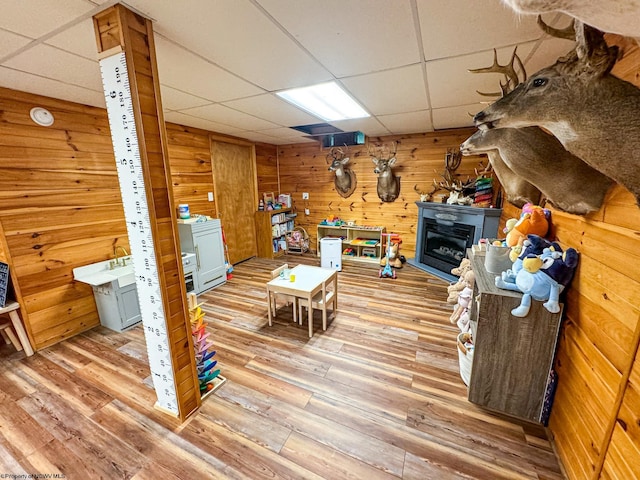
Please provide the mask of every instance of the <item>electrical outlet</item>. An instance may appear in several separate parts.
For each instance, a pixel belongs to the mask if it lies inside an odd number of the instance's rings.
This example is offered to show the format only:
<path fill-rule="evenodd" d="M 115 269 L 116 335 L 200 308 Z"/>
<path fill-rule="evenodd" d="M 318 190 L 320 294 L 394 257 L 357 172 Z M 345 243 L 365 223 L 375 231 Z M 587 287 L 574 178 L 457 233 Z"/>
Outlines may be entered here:
<path fill-rule="evenodd" d="M 302 195 L 302 199 L 304 200 L 308 200 L 309 198 L 309 193 L 307 192 L 303 192 Z"/>
<path fill-rule="evenodd" d="M 212 202 L 213 200 L 214 202 L 213 192 L 208 192 L 208 201 Z"/>
<path fill-rule="evenodd" d="M 307 208 L 305 208 L 304 213 L 305 211 L 305 215 L 309 215 L 310 214 L 310 210 Z"/>

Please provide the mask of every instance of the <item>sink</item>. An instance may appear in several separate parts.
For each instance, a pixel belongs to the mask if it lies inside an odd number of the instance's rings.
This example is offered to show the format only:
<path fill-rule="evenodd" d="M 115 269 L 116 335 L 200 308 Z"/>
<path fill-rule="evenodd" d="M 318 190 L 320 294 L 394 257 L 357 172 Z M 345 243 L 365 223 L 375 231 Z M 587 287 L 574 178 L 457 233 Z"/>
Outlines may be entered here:
<path fill-rule="evenodd" d="M 125 260 L 126 266 L 117 266 L 111 270 L 110 265 L 112 261 L 108 260 L 75 268 L 73 270 L 74 279 L 93 286 L 97 286 L 113 282 L 117 282 L 119 288 L 121 288 L 135 283 L 135 277 L 131 257 L 120 257 Z"/>

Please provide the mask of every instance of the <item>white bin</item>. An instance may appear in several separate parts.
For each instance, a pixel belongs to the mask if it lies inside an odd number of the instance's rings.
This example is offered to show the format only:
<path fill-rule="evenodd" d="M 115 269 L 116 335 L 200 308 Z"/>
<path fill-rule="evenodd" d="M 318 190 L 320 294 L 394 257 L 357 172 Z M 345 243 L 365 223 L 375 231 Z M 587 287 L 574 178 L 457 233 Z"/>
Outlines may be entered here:
<path fill-rule="evenodd" d="M 340 272 L 342 268 L 342 241 L 340 238 L 326 237 L 320 240 L 321 267 L 326 268 L 332 268 Z"/>

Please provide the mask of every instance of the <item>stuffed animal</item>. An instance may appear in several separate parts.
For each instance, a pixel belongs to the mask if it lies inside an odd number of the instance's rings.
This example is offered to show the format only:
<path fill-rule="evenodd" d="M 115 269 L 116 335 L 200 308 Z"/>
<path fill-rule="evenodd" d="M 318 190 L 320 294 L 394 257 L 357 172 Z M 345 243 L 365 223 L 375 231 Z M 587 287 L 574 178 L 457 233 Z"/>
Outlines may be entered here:
<path fill-rule="evenodd" d="M 463 258 L 461 261 L 459 266 L 451 269 L 452 274 L 460 277 L 461 276 L 469 269 L 471 268 L 471 262 L 469 258 Z"/>
<path fill-rule="evenodd" d="M 507 233 L 506 240 L 507 246 L 513 247 L 522 244 L 529 234 L 534 234 L 543 237 L 547 234 L 549 227 L 549 222 L 546 213 L 542 207 L 534 206 L 527 209 L 526 213 L 523 213 L 521 217 L 511 230 Z"/>
<path fill-rule="evenodd" d="M 528 254 L 522 261 L 522 269 L 517 273 L 515 284 L 505 283 L 502 288 L 517 291 L 521 291 L 523 295 L 520 305 L 511 311 L 512 315 L 519 317 L 525 317 L 529 312 L 532 299 L 544 302 L 543 306 L 551 313 L 556 313 L 560 312 L 559 301 L 559 296 L 569 284 L 573 276 L 578 263 L 578 252 L 572 248 L 567 249 L 563 254 L 552 247 L 545 249 L 541 255 Z"/>
<path fill-rule="evenodd" d="M 458 323 L 463 315 L 468 315 L 467 310 L 471 307 L 471 303 L 473 296 L 473 289 L 475 280 L 475 276 L 473 270 L 469 270 L 465 275 L 465 281 L 464 279 L 465 286 L 459 294 L 457 304 L 450 318 L 450 323 Z M 463 326 L 458 325 L 463 332 L 467 330 L 462 330 Z"/>
<path fill-rule="evenodd" d="M 467 272 L 471 270 L 471 261 L 467 258 L 463 258 L 461 261 L 459 266 L 451 269 L 451 273 L 460 277 L 456 283 L 451 284 L 447 287 L 448 293 L 447 303 L 452 304 L 456 304 L 458 299 L 459 292 L 463 290 L 466 285 L 464 276 Z"/>
<path fill-rule="evenodd" d="M 507 289 L 504 285 L 504 283 L 514 284 L 516 277 L 522 266 L 522 260 L 531 254 L 535 255 L 539 255 L 543 253 L 544 249 L 553 247 L 555 251 L 563 252 L 561 248 L 557 243 L 549 241 L 537 235 L 528 235 L 526 240 L 521 245 L 513 247 L 510 253 L 510 259 L 513 263 L 512 268 L 502 272 L 501 276 L 495 279 L 495 283 L 498 288 Z"/>
<path fill-rule="evenodd" d="M 469 267 L 463 274 L 457 282 L 448 286 L 448 294 L 447 303 L 452 304 L 458 303 L 458 298 L 460 294 L 469 284 L 473 284 L 475 278 L 473 270 Z"/>
<path fill-rule="evenodd" d="M 381 259 L 380 264 L 382 266 L 386 266 L 388 260 L 391 267 L 396 268 L 402 268 L 402 262 L 399 255 L 399 246 L 400 242 L 391 242 L 390 246 L 386 250 L 386 255 Z"/>

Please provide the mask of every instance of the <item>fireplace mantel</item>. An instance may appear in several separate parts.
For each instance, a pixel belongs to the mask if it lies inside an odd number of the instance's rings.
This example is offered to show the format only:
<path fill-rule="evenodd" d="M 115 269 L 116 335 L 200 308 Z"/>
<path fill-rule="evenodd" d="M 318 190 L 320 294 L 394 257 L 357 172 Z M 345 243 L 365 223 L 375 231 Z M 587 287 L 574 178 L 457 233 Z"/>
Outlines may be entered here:
<path fill-rule="evenodd" d="M 427 240 L 427 233 L 430 224 L 437 223 L 446 226 L 461 225 L 474 227 L 472 243 L 476 243 L 482 238 L 496 238 L 498 225 L 502 210 L 498 208 L 485 208 L 429 202 L 415 202 L 418 207 L 418 223 L 416 233 L 416 256 L 412 259 L 408 259 L 408 263 L 447 281 L 454 281 L 458 279 L 449 272 L 422 262 L 422 258 Z"/>

